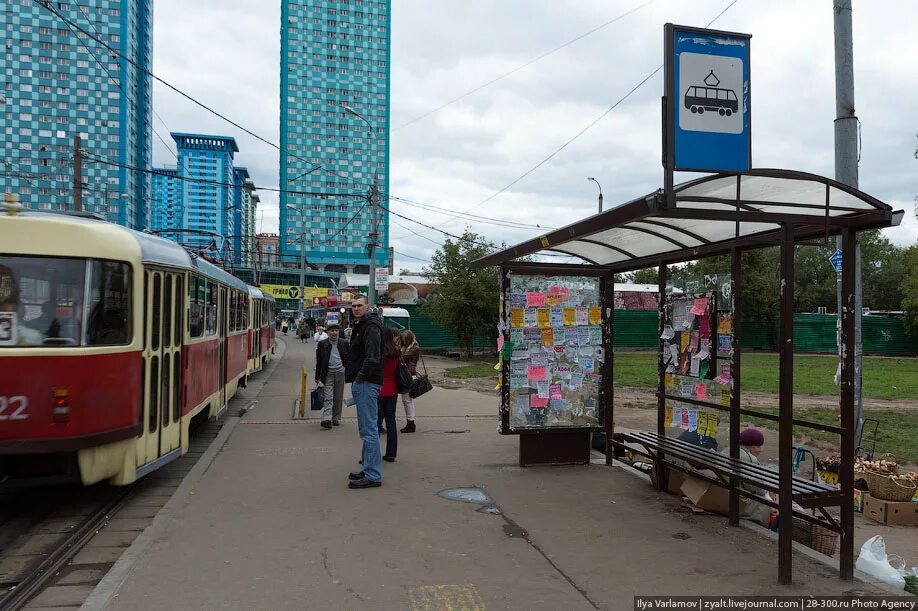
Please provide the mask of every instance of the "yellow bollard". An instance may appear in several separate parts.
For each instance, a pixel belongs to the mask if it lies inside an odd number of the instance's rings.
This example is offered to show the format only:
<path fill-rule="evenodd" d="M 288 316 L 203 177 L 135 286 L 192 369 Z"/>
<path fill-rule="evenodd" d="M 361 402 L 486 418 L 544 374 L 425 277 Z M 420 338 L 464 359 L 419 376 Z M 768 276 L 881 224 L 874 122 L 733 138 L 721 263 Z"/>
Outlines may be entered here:
<path fill-rule="evenodd" d="M 301 398 L 299 408 L 300 414 L 298 415 L 302 418 L 305 418 L 305 407 L 307 396 L 307 387 L 308 377 L 307 370 L 303 366 L 301 376 Z"/>

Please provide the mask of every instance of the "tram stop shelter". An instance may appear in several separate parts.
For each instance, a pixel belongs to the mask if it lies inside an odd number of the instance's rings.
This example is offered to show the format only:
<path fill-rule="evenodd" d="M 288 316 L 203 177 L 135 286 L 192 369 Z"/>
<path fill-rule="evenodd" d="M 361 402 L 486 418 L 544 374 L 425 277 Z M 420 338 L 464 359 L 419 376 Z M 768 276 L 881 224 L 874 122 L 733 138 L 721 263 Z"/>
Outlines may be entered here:
<path fill-rule="evenodd" d="M 605 431 L 607 464 L 611 464 L 614 445 L 626 446 L 650 458 L 656 466 L 656 486 L 664 488 L 668 472 L 687 471 L 729 490 L 729 524 L 738 526 L 741 498 L 753 498 L 795 519 L 778 520 L 779 583 L 792 582 L 793 523 L 813 524 L 838 534 L 840 576 L 853 579 L 854 560 L 855 364 L 855 317 L 856 241 L 858 232 L 898 225 L 904 214 L 864 192 L 827 178 L 803 172 L 774 169 L 755 169 L 742 173 L 718 173 L 676 185 L 668 195 L 662 189 L 475 261 L 474 269 L 500 265 L 502 286 L 501 328 L 504 338 L 501 414 L 501 433 L 520 435 L 520 464 L 540 462 L 538 457 L 561 456 L 556 462 L 575 462 L 591 431 Z M 510 338 L 533 340 L 524 327 L 545 322 L 528 311 L 545 305 L 544 296 L 571 290 L 554 286 L 546 293 L 513 293 L 512 283 L 523 277 L 598 279 L 597 294 L 602 315 L 602 344 L 592 376 L 596 383 L 595 418 L 576 405 L 570 422 L 551 415 L 551 408 L 571 409 L 571 402 L 544 399 L 541 387 L 527 409 L 525 396 L 510 404 L 521 386 L 540 384 L 532 379 L 554 381 L 550 397 L 566 387 L 567 365 L 556 379 L 539 365 L 529 365 L 529 382 L 514 363 L 519 352 L 534 359 L 540 343 L 528 342 L 533 354 L 516 349 Z M 842 290 L 840 421 L 836 427 L 800 419 L 794 416 L 793 394 L 795 244 L 825 244 L 830 235 L 842 235 Z M 656 431 L 615 434 L 613 407 L 613 274 L 658 266 L 659 270 L 660 310 Z M 780 247 L 779 408 L 777 415 L 742 408 L 740 329 L 743 283 L 741 253 L 766 246 Z M 839 436 L 841 463 L 839 487 L 793 475 L 793 427 L 822 430 Z M 730 295 L 704 292 L 685 295 L 667 294 L 667 266 L 716 255 L 730 255 L 731 285 Z M 729 420 L 729 453 L 718 453 L 666 434 L 677 403 L 681 419 L 693 410 L 707 410 Z M 779 464 L 777 473 L 763 466 L 740 461 L 740 415 L 777 421 Z M 546 352 L 584 351 L 579 331 L 559 332 L 567 342 L 542 341 Z M 558 264 L 517 260 L 526 256 L 559 253 L 580 257 L 584 264 Z M 722 385 L 720 401 L 704 392 L 687 394 L 671 381 L 682 374 L 682 389 L 710 382 Z M 777 501 L 752 495 L 741 487 L 744 483 L 777 495 Z M 551 323 L 577 323 L 573 315 L 557 322 L 552 311 Z M 691 423 L 699 432 L 706 423 Z M 713 417 L 701 411 L 695 417 Z M 692 357 L 702 364 L 697 371 Z"/>

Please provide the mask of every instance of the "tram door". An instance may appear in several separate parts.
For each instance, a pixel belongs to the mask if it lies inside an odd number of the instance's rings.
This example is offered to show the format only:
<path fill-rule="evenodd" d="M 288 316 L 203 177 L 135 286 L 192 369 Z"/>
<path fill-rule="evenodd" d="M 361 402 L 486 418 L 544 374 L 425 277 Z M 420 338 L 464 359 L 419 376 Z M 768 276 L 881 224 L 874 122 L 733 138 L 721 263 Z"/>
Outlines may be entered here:
<path fill-rule="evenodd" d="M 226 390 L 227 352 L 226 346 L 228 310 L 227 305 L 227 290 L 224 286 L 219 289 L 218 314 L 219 350 L 218 375 L 220 401 L 218 410 L 222 410 L 227 404 Z"/>
<path fill-rule="evenodd" d="M 180 418 L 176 418 L 176 405 L 180 416 L 179 400 L 181 385 L 181 311 L 176 305 L 176 288 L 180 301 L 183 297 L 182 274 L 147 270 L 145 281 L 146 340 L 144 353 L 146 386 L 144 412 L 145 430 L 143 456 L 138 456 L 138 464 L 146 464 L 180 446 Z"/>

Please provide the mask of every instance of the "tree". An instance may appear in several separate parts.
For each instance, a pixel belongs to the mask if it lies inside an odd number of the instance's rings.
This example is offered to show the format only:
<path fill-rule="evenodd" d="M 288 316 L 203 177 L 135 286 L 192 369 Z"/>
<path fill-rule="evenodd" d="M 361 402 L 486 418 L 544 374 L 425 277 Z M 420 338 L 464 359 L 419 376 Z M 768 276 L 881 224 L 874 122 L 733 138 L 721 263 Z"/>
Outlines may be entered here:
<path fill-rule="evenodd" d="M 918 338 L 918 245 L 903 250 L 903 275 L 900 286 L 902 298 L 901 303 L 902 308 L 905 312 L 905 325 L 908 332 L 912 337 Z"/>
<path fill-rule="evenodd" d="M 623 281 L 636 284 L 658 284 L 659 280 L 659 275 L 658 268 L 652 267 L 623 274 Z"/>
<path fill-rule="evenodd" d="M 435 296 L 422 306 L 427 313 L 455 335 L 468 355 L 472 354 L 474 336 L 483 335 L 491 339 L 496 338 L 496 326 L 499 319 L 499 302 L 500 296 L 499 273 L 495 267 L 476 271 L 471 271 L 471 263 L 495 250 L 495 246 L 477 234 L 466 230 L 458 240 L 447 239 L 440 249 L 431 257 L 431 266 L 425 269 L 433 285 Z"/>

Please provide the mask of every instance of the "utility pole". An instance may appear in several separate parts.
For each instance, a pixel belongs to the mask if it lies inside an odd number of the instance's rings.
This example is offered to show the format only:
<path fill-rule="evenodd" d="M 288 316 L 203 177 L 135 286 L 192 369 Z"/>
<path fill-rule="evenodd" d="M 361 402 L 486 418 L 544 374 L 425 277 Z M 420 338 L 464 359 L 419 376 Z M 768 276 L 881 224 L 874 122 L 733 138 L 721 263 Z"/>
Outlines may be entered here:
<path fill-rule="evenodd" d="M 855 114 L 853 61 L 852 0 L 833 0 L 835 49 L 836 118 L 834 124 L 835 146 L 835 179 L 854 188 L 858 188 L 858 120 Z M 862 386 L 862 365 L 863 351 L 861 318 L 863 309 L 862 304 L 861 260 L 860 241 L 856 239 L 855 263 L 856 267 L 855 280 L 855 371 L 854 379 L 855 407 L 854 421 L 855 425 L 854 439 L 856 448 L 861 442 L 863 419 Z M 840 272 L 837 276 L 837 298 L 839 325 L 841 321 L 842 311 L 841 278 Z M 840 235 L 836 239 L 837 250 L 842 248 L 842 239 Z M 839 373 L 841 366 L 841 348 L 839 331 Z"/>
<path fill-rule="evenodd" d="M 76 212 L 82 212 L 83 208 L 82 203 L 82 161 L 81 138 L 78 132 L 74 135 L 73 174 L 73 210 Z"/>
<path fill-rule="evenodd" d="M 304 303 L 305 283 L 306 255 L 306 233 L 305 214 L 301 219 L 301 226 L 302 228 L 300 241 L 301 251 L 300 281 L 299 294 L 298 320 L 303 318 Z"/>
<path fill-rule="evenodd" d="M 369 258 L 368 303 L 370 309 L 374 308 L 376 303 L 376 291 L 375 287 L 376 275 L 376 251 L 378 239 L 377 213 L 378 181 L 378 173 L 374 171 L 374 180 L 370 195 L 371 219 L 371 231 L 369 235 Z"/>

